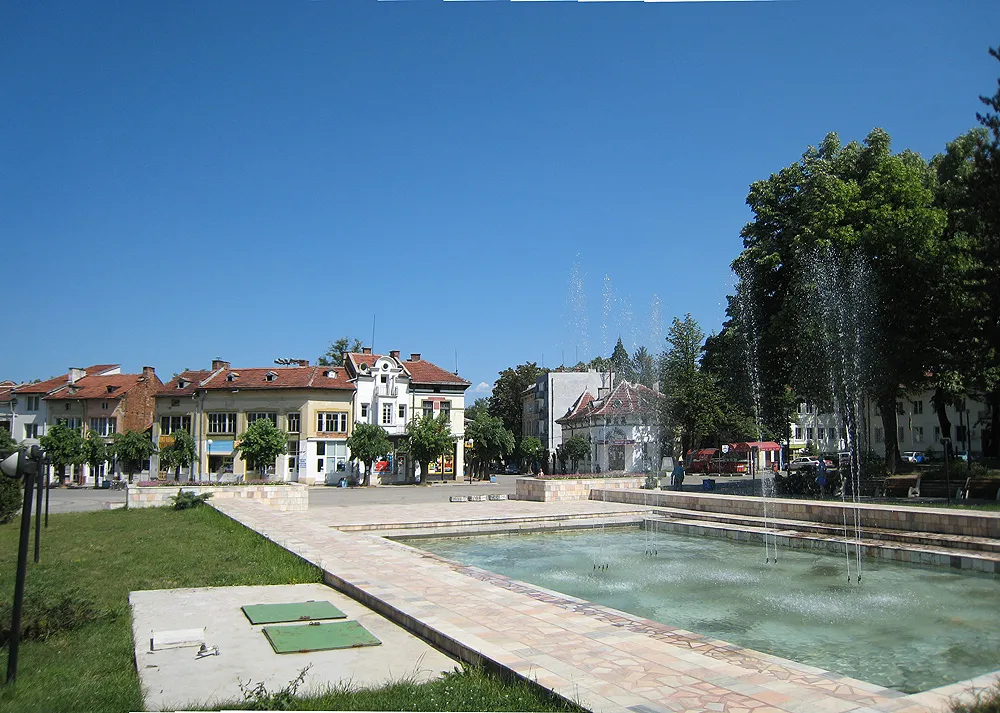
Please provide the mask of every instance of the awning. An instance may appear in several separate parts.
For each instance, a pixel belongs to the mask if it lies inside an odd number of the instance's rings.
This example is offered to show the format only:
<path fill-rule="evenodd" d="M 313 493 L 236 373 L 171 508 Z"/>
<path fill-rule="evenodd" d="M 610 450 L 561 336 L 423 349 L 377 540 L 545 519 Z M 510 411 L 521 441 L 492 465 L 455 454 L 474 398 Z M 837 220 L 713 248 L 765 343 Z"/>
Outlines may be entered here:
<path fill-rule="evenodd" d="M 781 447 L 778 443 L 772 442 L 741 442 L 739 443 L 731 444 L 730 449 L 731 451 L 740 452 L 749 452 L 755 449 L 759 451 L 780 451 Z"/>

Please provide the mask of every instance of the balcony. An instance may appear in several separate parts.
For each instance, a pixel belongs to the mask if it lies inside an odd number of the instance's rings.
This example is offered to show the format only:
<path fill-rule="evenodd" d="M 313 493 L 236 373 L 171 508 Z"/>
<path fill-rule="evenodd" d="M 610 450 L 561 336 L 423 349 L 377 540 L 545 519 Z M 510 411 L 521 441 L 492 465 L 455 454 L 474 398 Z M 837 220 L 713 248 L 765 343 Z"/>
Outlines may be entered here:
<path fill-rule="evenodd" d="M 375 384 L 375 396 L 382 398 L 395 398 L 398 394 L 398 386 L 387 384 Z"/>

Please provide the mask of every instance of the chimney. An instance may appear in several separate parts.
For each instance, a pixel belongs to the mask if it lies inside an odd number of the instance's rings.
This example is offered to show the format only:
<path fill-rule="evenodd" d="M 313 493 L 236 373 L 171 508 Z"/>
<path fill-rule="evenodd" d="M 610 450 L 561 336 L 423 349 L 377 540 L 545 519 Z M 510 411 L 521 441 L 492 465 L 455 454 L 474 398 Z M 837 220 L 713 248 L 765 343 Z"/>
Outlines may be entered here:
<path fill-rule="evenodd" d="M 308 367 L 309 365 L 309 360 L 307 359 L 299 359 L 294 362 L 300 367 Z"/>
<path fill-rule="evenodd" d="M 411 353 L 410 358 L 409 360 L 413 362 L 417 362 L 421 360 L 421 354 L 419 353 Z"/>
<path fill-rule="evenodd" d="M 155 380 L 155 367 L 149 366 L 143 366 L 142 369 L 142 378 L 145 380 L 151 381 Z"/>
<path fill-rule="evenodd" d="M 372 353 L 372 348 L 370 347 L 362 347 L 362 354 L 369 355 L 373 354 Z"/>
<path fill-rule="evenodd" d="M 391 350 L 389 353 L 391 357 L 395 359 L 399 359 L 400 355 L 400 350 Z"/>
<path fill-rule="evenodd" d="M 222 370 L 226 370 L 230 369 L 230 362 L 219 359 L 213 359 L 211 369 L 214 373 L 214 371 Z"/>
<path fill-rule="evenodd" d="M 86 376 L 86 371 L 81 368 L 70 367 L 68 374 L 68 384 L 74 384 L 80 379 Z"/>

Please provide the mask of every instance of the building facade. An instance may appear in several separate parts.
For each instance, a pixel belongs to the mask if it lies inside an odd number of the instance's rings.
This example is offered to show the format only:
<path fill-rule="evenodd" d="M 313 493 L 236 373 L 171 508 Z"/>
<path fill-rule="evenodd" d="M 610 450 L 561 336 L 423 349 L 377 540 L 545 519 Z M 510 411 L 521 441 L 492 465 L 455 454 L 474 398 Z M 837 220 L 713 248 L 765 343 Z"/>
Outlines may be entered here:
<path fill-rule="evenodd" d="M 10 392 L 11 418 L 10 433 L 15 440 L 26 445 L 38 445 L 40 437 L 45 434 L 46 424 L 50 422 L 48 408 L 49 404 L 44 397 L 75 384 L 86 376 L 108 376 L 121 374 L 120 365 L 114 364 L 106 364 L 80 368 L 70 368 L 66 374 L 43 381 L 19 385 Z"/>
<path fill-rule="evenodd" d="M 606 387 L 613 375 L 606 372 L 599 372 L 593 369 L 585 371 L 553 371 L 539 376 L 534 384 L 522 394 L 522 433 L 524 437 L 537 437 L 549 454 L 555 454 L 563 442 L 563 426 L 558 420 L 567 413 L 583 392 L 598 393 L 600 389 Z"/>

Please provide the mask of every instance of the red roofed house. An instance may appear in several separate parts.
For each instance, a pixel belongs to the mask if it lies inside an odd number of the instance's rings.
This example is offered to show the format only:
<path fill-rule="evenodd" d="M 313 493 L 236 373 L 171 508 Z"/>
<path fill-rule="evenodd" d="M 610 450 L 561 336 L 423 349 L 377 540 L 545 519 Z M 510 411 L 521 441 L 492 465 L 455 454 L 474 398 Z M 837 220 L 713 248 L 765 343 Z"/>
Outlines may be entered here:
<path fill-rule="evenodd" d="M 214 360 L 210 369 L 185 371 L 160 388 L 156 395 L 154 438 L 160 447 L 170 444 L 174 431 L 185 429 L 194 437 L 199 458 L 193 467 L 182 471 L 182 480 L 243 479 L 249 474 L 235 447 L 240 435 L 256 420 L 267 418 L 288 435 L 287 450 L 267 472 L 250 476 L 312 484 L 335 480 L 348 474 L 349 456 L 345 442 L 352 429 L 354 388 L 342 367 L 310 366 L 308 360 L 299 360 L 295 366 L 233 369 L 228 361 Z M 160 477 L 173 479 L 174 473 L 161 473 Z"/>
<path fill-rule="evenodd" d="M 610 471 L 643 472 L 658 468 L 660 461 L 659 447 L 661 436 L 656 417 L 657 404 L 666 397 L 646 387 L 622 380 L 609 389 L 601 388 L 596 397 L 588 391 L 584 391 L 565 415 L 556 421 L 562 426 L 563 443 L 574 436 L 582 436 L 591 446 L 590 458 L 579 465 L 580 472 L 606 472 Z"/>
<path fill-rule="evenodd" d="M 5 429 L 9 434 L 13 434 L 12 421 L 13 413 L 11 403 L 13 396 L 12 391 L 18 385 L 10 380 L 0 381 L 0 429 Z"/>
<path fill-rule="evenodd" d="M 94 430 L 109 441 L 114 433 L 129 431 L 145 432 L 151 428 L 154 408 L 154 394 L 163 386 L 153 367 L 146 366 L 137 374 L 122 374 L 117 367 L 111 373 L 106 369 L 77 378 L 41 398 L 47 407 L 47 421 L 49 425 L 59 423 L 79 429 L 84 436 Z M 73 466 L 72 478 L 79 484 L 121 476 L 121 468 L 113 461 L 110 468 L 104 463 L 93 472 L 87 464 Z M 148 464 L 142 471 L 148 472 Z"/>
<path fill-rule="evenodd" d="M 386 455 L 370 483 L 375 484 L 412 481 L 416 473 L 416 464 L 408 461 L 395 447 L 405 438 L 407 422 L 428 415 L 448 414 L 455 444 L 450 451 L 430 465 L 430 472 L 421 476 L 434 480 L 455 480 L 464 478 L 464 393 L 471 383 L 456 374 L 423 359 L 419 353 L 412 353 L 408 360 L 401 359 L 399 350 L 391 350 L 388 355 L 373 354 L 366 346 L 361 353 L 344 353 L 344 366 L 355 388 L 355 414 L 358 422 L 379 424 L 386 430 L 395 451 Z"/>

